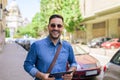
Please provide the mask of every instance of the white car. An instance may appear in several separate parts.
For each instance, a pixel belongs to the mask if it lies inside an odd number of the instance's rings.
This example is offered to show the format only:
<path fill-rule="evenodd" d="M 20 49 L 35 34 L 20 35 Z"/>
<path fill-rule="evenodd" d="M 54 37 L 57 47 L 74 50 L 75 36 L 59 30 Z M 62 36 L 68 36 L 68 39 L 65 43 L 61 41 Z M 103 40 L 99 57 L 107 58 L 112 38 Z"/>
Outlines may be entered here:
<path fill-rule="evenodd" d="M 103 80 L 120 80 L 120 48 L 111 59 L 108 63 L 108 64 L 104 66 L 104 73 Z"/>

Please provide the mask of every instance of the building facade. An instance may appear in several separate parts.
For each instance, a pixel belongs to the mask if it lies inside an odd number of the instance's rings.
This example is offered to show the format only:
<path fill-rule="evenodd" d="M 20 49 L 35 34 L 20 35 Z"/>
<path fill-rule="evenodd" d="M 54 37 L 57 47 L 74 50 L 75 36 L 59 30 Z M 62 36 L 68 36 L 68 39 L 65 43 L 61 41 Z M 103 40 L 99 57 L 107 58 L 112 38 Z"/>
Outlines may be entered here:
<path fill-rule="evenodd" d="M 84 33 L 79 31 L 79 33 L 85 34 L 84 35 L 84 40 L 82 41 L 86 42 L 92 39 L 92 38 L 103 37 L 103 36 L 115 38 L 117 37 L 120 38 L 120 0 L 108 0 L 110 1 L 106 0 L 80 0 L 80 6 L 81 10 L 80 8 L 83 17 L 84 19 L 81 24 L 82 25 L 84 25 L 86 29 L 86 32 Z"/>
<path fill-rule="evenodd" d="M 6 14 L 6 10 L 7 0 L 0 0 L 0 50 L 1 52 L 4 46 L 5 40 L 5 34 L 6 22 L 5 18 Z"/>
<path fill-rule="evenodd" d="M 13 0 L 8 6 L 8 10 L 9 12 L 6 18 L 7 23 L 6 21 L 6 23 L 8 28 L 9 28 L 10 34 L 10 38 L 13 38 L 15 33 L 17 30 L 17 28 L 23 25 L 23 19 L 21 15 L 20 9 L 19 9 L 18 5 L 15 0 Z"/>

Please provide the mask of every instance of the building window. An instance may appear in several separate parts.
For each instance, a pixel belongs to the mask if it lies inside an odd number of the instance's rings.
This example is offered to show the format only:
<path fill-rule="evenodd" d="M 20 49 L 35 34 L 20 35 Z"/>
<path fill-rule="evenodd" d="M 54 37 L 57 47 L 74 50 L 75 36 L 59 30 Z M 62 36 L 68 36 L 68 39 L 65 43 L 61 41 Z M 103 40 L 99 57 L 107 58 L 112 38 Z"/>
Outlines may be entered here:
<path fill-rule="evenodd" d="M 101 23 L 97 23 L 93 24 L 93 29 L 105 28 L 105 22 L 99 22 Z"/>

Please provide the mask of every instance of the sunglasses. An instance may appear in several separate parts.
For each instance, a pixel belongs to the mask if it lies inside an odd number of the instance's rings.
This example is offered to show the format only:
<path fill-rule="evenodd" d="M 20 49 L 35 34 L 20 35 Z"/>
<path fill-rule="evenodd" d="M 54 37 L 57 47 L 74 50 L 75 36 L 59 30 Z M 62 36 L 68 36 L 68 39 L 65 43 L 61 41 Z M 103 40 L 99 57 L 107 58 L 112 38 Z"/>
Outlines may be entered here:
<path fill-rule="evenodd" d="M 50 24 L 51 28 L 55 28 L 57 25 L 57 28 L 62 28 L 63 26 L 64 25 L 52 23 Z"/>

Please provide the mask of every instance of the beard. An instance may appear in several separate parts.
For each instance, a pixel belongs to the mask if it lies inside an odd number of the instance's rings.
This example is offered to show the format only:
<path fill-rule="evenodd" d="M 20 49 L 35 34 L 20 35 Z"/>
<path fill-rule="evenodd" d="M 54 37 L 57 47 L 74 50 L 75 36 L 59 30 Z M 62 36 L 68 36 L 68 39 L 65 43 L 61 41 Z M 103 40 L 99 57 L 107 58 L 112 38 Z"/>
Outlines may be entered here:
<path fill-rule="evenodd" d="M 60 35 L 60 31 L 52 30 L 54 31 L 49 32 L 51 39 L 55 40 L 59 39 L 61 34 Z"/>

